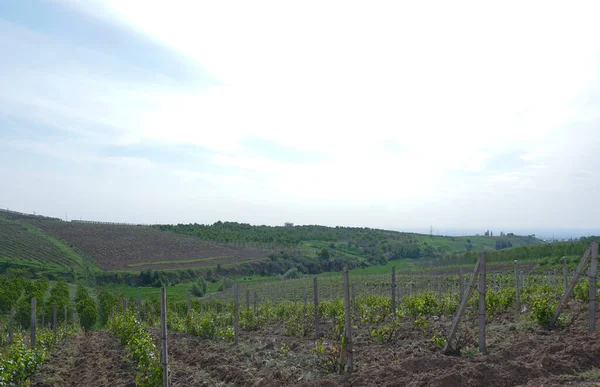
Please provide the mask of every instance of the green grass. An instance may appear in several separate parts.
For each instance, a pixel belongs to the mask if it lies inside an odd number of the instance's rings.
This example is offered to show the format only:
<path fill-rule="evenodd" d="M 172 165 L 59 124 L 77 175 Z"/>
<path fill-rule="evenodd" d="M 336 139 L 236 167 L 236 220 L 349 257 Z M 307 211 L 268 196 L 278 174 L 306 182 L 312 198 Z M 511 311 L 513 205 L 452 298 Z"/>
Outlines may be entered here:
<path fill-rule="evenodd" d="M 147 300 L 159 298 L 161 293 L 161 287 L 155 287 L 134 286 L 115 284 L 110 284 L 96 289 L 98 293 L 103 289 L 113 292 L 127 298 L 132 297 L 141 296 L 142 300 Z M 168 301 L 174 302 L 187 300 L 187 293 L 192 289 L 193 282 L 186 283 L 182 283 L 166 287 Z M 219 282 L 216 283 L 208 282 L 208 294 L 216 293 L 221 283 Z"/>
<path fill-rule="evenodd" d="M 6 269 L 12 268 L 21 269 L 35 269 L 47 276 L 67 276 L 72 275 L 78 278 L 92 279 L 95 273 L 103 272 L 101 268 L 92 260 L 88 258 L 61 240 L 28 223 L 16 220 L 10 220 L 0 217 L 0 255 L 0 266 Z"/>
<path fill-rule="evenodd" d="M 170 264 L 189 263 L 199 262 L 225 258 L 231 258 L 231 256 L 215 256 L 217 257 L 197 258 L 198 259 L 182 260 L 162 261 L 146 262 L 130 264 L 126 265 L 129 267 L 137 267 L 149 265 L 166 265 Z"/>

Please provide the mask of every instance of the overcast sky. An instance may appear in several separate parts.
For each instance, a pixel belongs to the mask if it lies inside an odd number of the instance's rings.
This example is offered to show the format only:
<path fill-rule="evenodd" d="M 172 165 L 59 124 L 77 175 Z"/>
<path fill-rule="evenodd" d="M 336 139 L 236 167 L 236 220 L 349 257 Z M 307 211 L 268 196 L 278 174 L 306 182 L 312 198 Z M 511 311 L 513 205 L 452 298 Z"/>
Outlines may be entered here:
<path fill-rule="evenodd" d="M 398 229 L 517 228 L 597 228 L 599 216 L 600 74 L 600 3 L 573 1 L 387 1 L 138 1 L 130 0 L 45 2 L 0 0 L 0 207 L 55 216 L 109 221 L 179 223 L 227 220 L 263 224 L 283 223 L 367 226 Z"/>

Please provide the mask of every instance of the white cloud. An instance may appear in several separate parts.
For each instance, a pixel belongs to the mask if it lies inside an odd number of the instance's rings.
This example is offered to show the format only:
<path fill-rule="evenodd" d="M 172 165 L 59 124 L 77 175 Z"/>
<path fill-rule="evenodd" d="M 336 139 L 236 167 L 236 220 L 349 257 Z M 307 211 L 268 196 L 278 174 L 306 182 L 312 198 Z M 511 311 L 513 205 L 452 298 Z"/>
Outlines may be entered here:
<path fill-rule="evenodd" d="M 596 2 L 505 2 L 496 4 L 474 1 L 378 2 L 269 2 L 187 1 L 159 2 L 109 0 L 105 3 L 75 2 L 71 4 L 102 18 L 117 21 L 171 47 L 195 61 L 220 83 L 203 89 L 161 82 L 144 84 L 87 73 L 85 65 L 75 67 L 76 71 L 63 71 L 58 67 L 15 71 L 10 81 L 17 93 L 0 90 L 0 100 L 11 114 L 25 115 L 101 144 L 191 144 L 213 151 L 211 166 L 235 169 L 235 177 L 183 167 L 167 172 L 184 182 L 209 181 L 213 186 L 226 185 L 229 192 L 241 192 L 252 205 L 311 203 L 318 209 L 334 201 L 344 208 L 362 208 L 361 216 L 370 213 L 366 206 L 376 202 L 386 208 L 376 213 L 383 217 L 388 212 L 418 218 L 420 213 L 450 221 L 453 210 L 430 212 L 422 208 L 467 200 L 488 194 L 526 201 L 548 189 L 547 200 L 552 201 L 556 185 L 568 191 L 571 172 L 583 169 L 579 154 L 588 154 L 591 145 L 581 147 L 571 128 L 573 123 L 590 122 L 599 117 L 585 97 L 596 92 L 600 28 L 595 19 L 600 7 Z M 256 155 L 243 146 L 245 137 L 262 137 L 285 147 L 325 155 L 316 163 L 277 161 L 270 154 Z M 487 169 L 496 156 L 519 153 L 525 167 L 507 167 L 491 174 Z M 35 36 L 27 36 L 28 48 L 40 44 Z"/>
<path fill-rule="evenodd" d="M 235 151 L 240 138 L 249 134 L 263 136 L 287 146 L 336 152 L 332 146 L 352 152 L 372 148 L 373 140 L 396 141 L 433 154 L 460 147 L 465 152 L 505 149 L 506 144 L 484 133 L 501 133 L 515 145 L 527 145 L 541 139 L 574 114 L 569 103 L 587 84 L 595 69 L 593 60 L 600 43 L 594 38 L 600 30 L 594 20 L 595 3 L 506 2 L 500 7 L 474 2 L 374 2 L 304 2 L 300 5 L 278 2 L 191 2 L 151 3 L 139 1 L 107 1 L 110 15 L 190 56 L 226 85 L 197 94 L 163 96 L 157 103 L 163 107 L 147 116 L 143 126 L 150 137 L 163 140 L 190 141 L 221 150 Z"/>

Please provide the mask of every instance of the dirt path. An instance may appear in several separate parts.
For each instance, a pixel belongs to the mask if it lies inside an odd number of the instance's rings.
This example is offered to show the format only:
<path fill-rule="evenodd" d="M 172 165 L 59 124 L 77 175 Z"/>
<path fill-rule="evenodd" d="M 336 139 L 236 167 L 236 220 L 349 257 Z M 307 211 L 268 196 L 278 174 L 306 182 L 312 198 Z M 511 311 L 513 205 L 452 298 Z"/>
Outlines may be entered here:
<path fill-rule="evenodd" d="M 134 364 L 125 359 L 126 353 L 116 338 L 107 331 L 103 330 L 74 336 L 57 345 L 38 373 L 32 377 L 31 386 L 43 387 L 74 386 L 98 387 L 135 386 L 136 373 Z"/>

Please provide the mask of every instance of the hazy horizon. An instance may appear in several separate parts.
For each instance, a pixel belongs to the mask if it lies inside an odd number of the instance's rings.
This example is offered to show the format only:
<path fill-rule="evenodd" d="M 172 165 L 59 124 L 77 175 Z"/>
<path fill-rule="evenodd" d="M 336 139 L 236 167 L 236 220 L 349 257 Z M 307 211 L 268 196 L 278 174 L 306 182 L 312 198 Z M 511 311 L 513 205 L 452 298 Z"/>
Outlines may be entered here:
<path fill-rule="evenodd" d="M 492 231 L 494 236 L 500 236 L 501 233 L 513 233 L 517 235 L 525 236 L 534 234 L 537 238 L 544 239 L 555 239 L 557 240 L 584 237 L 594 235 L 600 235 L 600 228 L 564 228 L 550 229 L 538 228 L 528 229 L 516 228 L 498 229 L 458 228 L 447 228 L 441 229 L 431 226 L 428 228 L 420 227 L 398 228 L 382 228 L 388 230 L 402 232 L 409 232 L 421 234 L 431 234 L 437 236 L 462 236 L 483 235 L 487 230 Z M 50 216 L 69 221 L 74 220 L 112 222 L 118 222 L 135 224 L 135 221 L 128 221 L 122 220 L 118 221 L 106 219 L 98 219 L 68 218 L 68 213 L 65 213 L 62 217 L 58 215 L 52 215 L 35 212 L 36 215 L 46 216 Z M 210 224 L 213 223 L 201 222 L 196 221 L 194 222 L 172 222 L 162 223 L 152 222 L 147 224 L 172 224 L 187 223 Z M 30 214 L 34 214 L 34 211 L 28 212 L 16 209 L 2 208 L 0 210 L 7 210 Z M 293 223 L 296 225 L 319 225 L 331 227 L 340 226 L 336 224 L 301 224 Z M 346 226 L 353 227 L 362 227 L 379 228 L 371 226 L 352 224 Z M 236 220 L 228 219 L 220 219 L 220 221 L 224 221 L 236 222 Z M 284 226 L 284 224 L 265 224 L 270 226 Z M 253 225 L 265 225 L 263 224 L 249 223 Z"/>
<path fill-rule="evenodd" d="M 346 2 L 168 2 L 119 1 L 83 2 L 67 1 L 0 2 L 0 170 L 1 179 L 0 204 L 19 211 L 64 218 L 139 223 L 213 223 L 217 220 L 276 225 L 286 222 L 410 230 L 472 230 L 562 232 L 599 231 L 600 210 L 594 193 L 599 190 L 600 58 L 600 25 L 596 19 L 600 4 L 590 1 L 551 4 L 543 1 L 488 3 L 460 1 L 350 3 Z"/>

